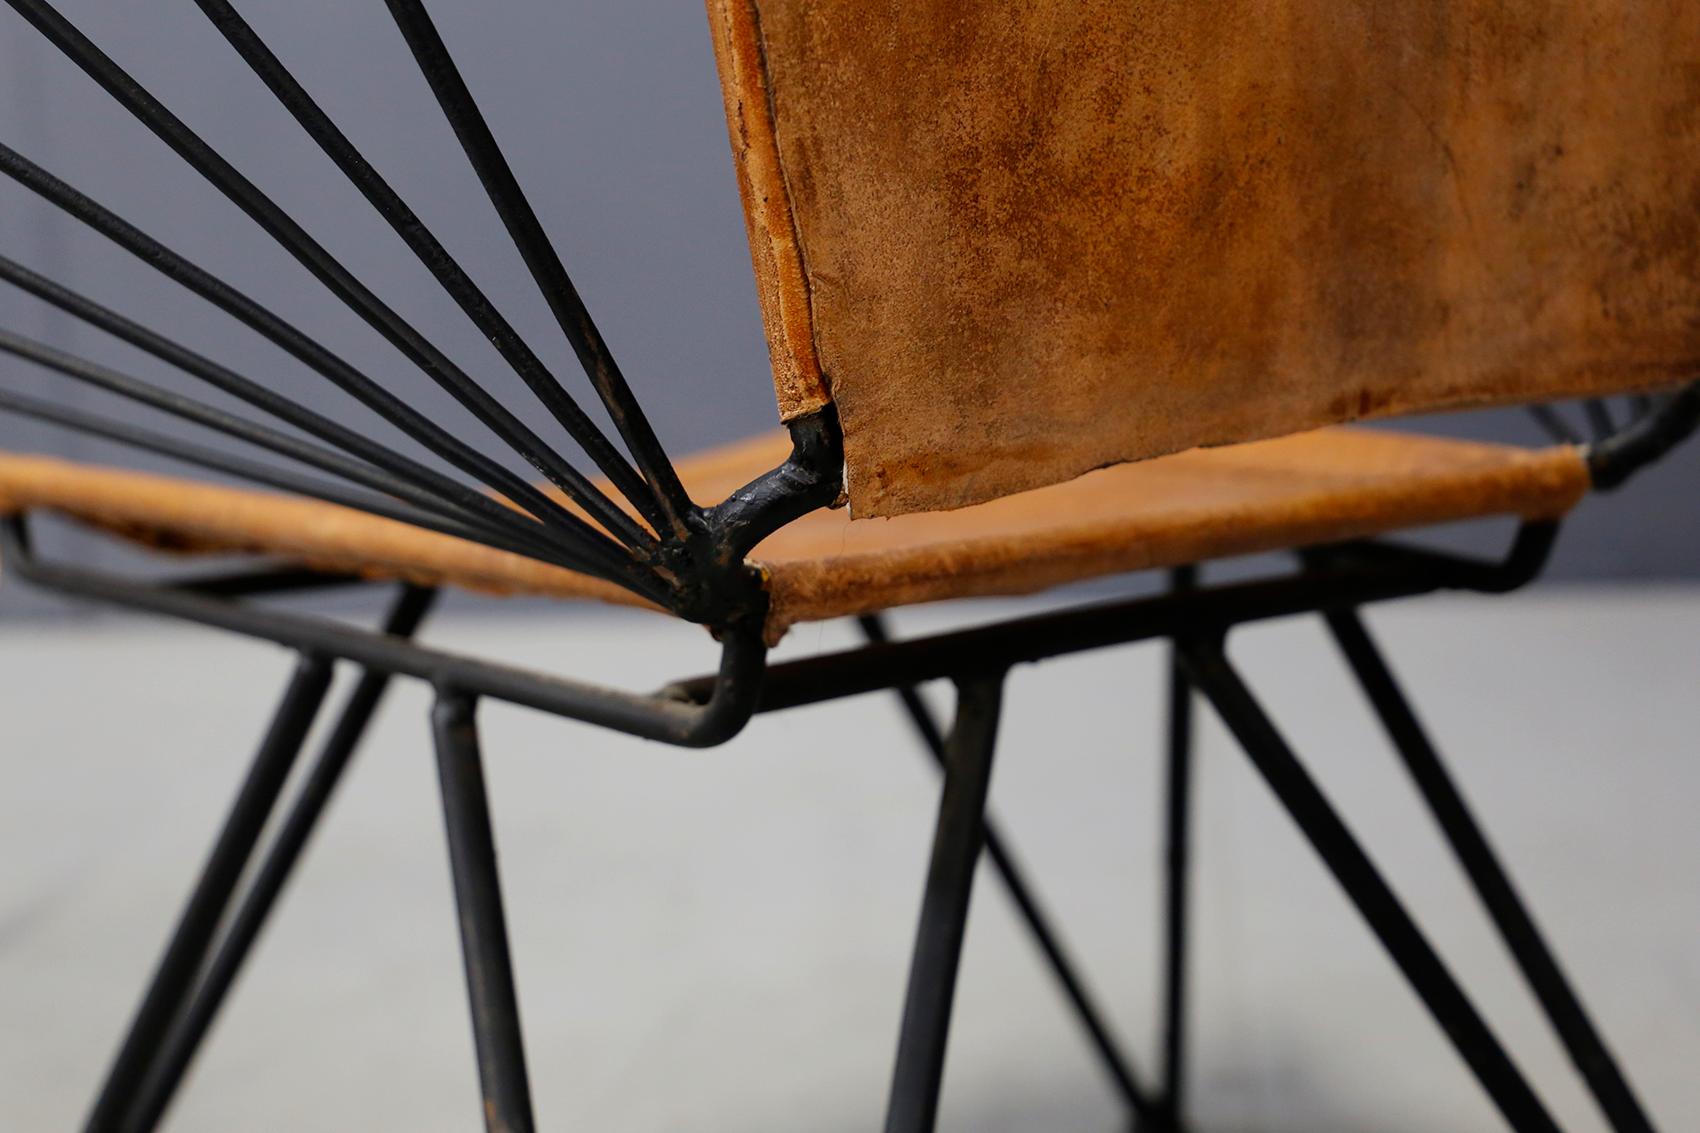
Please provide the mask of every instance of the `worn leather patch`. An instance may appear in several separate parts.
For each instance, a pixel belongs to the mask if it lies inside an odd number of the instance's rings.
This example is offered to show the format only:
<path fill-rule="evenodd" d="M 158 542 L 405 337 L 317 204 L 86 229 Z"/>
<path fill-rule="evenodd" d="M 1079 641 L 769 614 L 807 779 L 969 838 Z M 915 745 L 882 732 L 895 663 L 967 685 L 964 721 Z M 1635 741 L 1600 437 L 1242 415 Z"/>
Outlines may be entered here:
<path fill-rule="evenodd" d="M 1070 478 L 1098 466 L 1372 416 L 1663 385 L 1700 370 L 1700 5 L 1674 0 L 930 0 L 709 0 L 783 414 L 791 417 L 830 396 L 844 425 L 850 507 L 858 517 L 955 507 Z"/>

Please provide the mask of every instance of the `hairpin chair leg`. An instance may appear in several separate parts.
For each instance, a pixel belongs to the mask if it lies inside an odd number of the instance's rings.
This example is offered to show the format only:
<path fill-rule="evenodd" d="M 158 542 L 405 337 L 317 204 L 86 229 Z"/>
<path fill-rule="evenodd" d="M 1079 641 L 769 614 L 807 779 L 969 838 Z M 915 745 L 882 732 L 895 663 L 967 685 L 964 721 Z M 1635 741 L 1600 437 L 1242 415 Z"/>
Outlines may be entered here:
<path fill-rule="evenodd" d="M 1579 1000 L 1449 774 L 1387 664 L 1355 610 L 1327 613 L 1329 628 L 1429 808 L 1560 1039 L 1615 1133 L 1652 1133 L 1652 1124 Z"/>
<path fill-rule="evenodd" d="M 1028 928 L 1121 1096 L 1140 1120 L 1161 1121 L 1162 1112 L 1139 1085 L 1132 1065 L 1111 1033 L 1105 1015 L 1092 996 L 1026 876 L 1024 870 L 990 814 L 984 823 L 984 845 L 986 854 Z M 921 742 L 942 769 L 948 768 L 944 736 L 930 709 L 916 688 L 904 685 L 895 690 Z M 868 641 L 878 643 L 890 640 L 882 619 L 873 614 L 858 619 Z"/>
<path fill-rule="evenodd" d="M 911 961 L 885 1128 L 886 1133 L 929 1133 L 935 1126 L 956 978 L 966 929 L 974 872 L 985 837 L 985 811 L 1001 704 L 1003 673 L 959 680 L 955 722 L 945 744 L 947 765 L 917 933 Z"/>
<path fill-rule="evenodd" d="M 1182 659 L 1193 684 L 1207 697 L 1242 748 L 1335 877 L 1513 1129 L 1522 1132 L 1555 1133 L 1558 1128 L 1508 1055 L 1374 866 L 1229 663 L 1219 639 L 1180 641 Z"/>
<path fill-rule="evenodd" d="M 189 1004 L 172 1025 L 152 1060 L 132 1112 L 122 1123 L 123 1133 L 147 1133 L 156 1127 L 173 1098 L 366 731 L 390 683 L 390 674 L 366 670 L 361 674 L 263 858 Z M 436 590 L 403 585 L 383 625 L 383 632 L 394 637 L 411 638 L 427 615 L 436 595 Z"/>
<path fill-rule="evenodd" d="M 319 656 L 302 656 L 168 945 L 85 1125 L 91 1133 L 117 1133 L 122 1129 L 159 1046 L 191 987 L 229 900 L 328 689 L 333 665 Z"/>
<path fill-rule="evenodd" d="M 1167 655 L 1168 681 L 1164 902 L 1164 944 L 1162 1040 L 1162 1106 L 1167 1128 L 1180 1128 L 1183 1111 L 1186 967 L 1193 737 L 1193 693 L 1175 643 L 1170 642 Z M 1188 565 L 1171 571 L 1170 592 L 1190 591 L 1196 587 L 1198 567 Z"/>
<path fill-rule="evenodd" d="M 432 714 L 449 850 L 487 1129 L 494 1133 L 531 1133 L 534 1125 L 515 988 L 475 716 L 476 702 L 472 697 L 441 689 Z"/>

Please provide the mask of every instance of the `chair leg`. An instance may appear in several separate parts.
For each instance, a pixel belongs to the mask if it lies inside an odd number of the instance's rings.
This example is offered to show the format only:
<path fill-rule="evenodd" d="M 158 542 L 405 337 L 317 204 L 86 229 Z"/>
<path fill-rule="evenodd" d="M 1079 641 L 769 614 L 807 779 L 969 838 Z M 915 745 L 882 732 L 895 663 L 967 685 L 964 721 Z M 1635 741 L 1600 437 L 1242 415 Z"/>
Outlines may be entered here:
<path fill-rule="evenodd" d="M 531 1133 L 534 1125 L 521 1029 L 475 716 L 475 700 L 452 692 L 440 692 L 432 715 L 454 889 L 470 1003 L 486 1126 L 490 1133 Z"/>
<path fill-rule="evenodd" d="M 146 1133 L 154 1129 L 170 1104 L 365 733 L 389 685 L 389 674 L 366 670 L 349 695 L 324 746 L 310 768 L 235 913 L 188 1006 L 174 1022 L 153 1059 L 131 1116 L 122 1124 L 126 1133 Z M 406 639 L 415 633 L 434 603 L 435 590 L 405 586 L 393 604 L 383 626 L 384 633 Z"/>
<path fill-rule="evenodd" d="M 1355 610 L 1327 614 L 1329 629 L 1427 805 L 1566 1050 L 1615 1133 L 1652 1133 L 1652 1124 L 1551 951 L 1448 772 L 1386 662 Z"/>
<path fill-rule="evenodd" d="M 909 974 L 885 1127 L 886 1133 L 927 1133 L 935 1127 L 957 973 L 964 939 L 975 867 L 984 841 L 986 804 L 1001 703 L 1003 675 L 959 680 L 956 718 L 945 746 L 947 764 L 926 884 Z"/>
<path fill-rule="evenodd" d="M 1355 905 L 1511 1127 L 1520 1132 L 1556 1133 L 1556 1124 L 1405 909 L 1228 662 L 1219 640 L 1182 640 L 1180 652 L 1191 682 L 1207 697 L 1242 748 Z"/>
<path fill-rule="evenodd" d="M 211 852 L 84 1126 L 91 1133 L 119 1133 L 124 1129 L 146 1075 L 203 962 L 219 922 L 328 689 L 332 673 L 332 663 L 321 657 L 302 655 Z"/>
<path fill-rule="evenodd" d="M 1110 1030 L 1105 1013 L 1100 1008 L 1074 964 L 1019 861 L 991 815 L 986 816 L 984 828 L 984 851 L 1046 960 L 1063 993 L 1077 1015 L 1112 1082 L 1138 1119 L 1155 1122 L 1162 1119 L 1162 1108 L 1149 1097 L 1138 1082 L 1133 1066 Z M 948 767 L 944 737 L 930 709 L 915 687 L 903 686 L 895 690 L 920 740 L 942 770 Z M 867 640 L 877 643 L 890 640 L 883 621 L 876 614 L 858 618 Z"/>
<path fill-rule="evenodd" d="M 1176 647 L 1171 643 L 1168 659 L 1167 747 L 1164 900 L 1165 899 L 1162 1040 L 1163 1057 L 1162 1106 L 1168 1128 L 1179 1128 L 1183 1113 L 1186 968 L 1193 736 L 1193 694 Z M 1192 590 L 1196 583 L 1196 567 L 1186 566 L 1171 572 L 1172 591 Z"/>

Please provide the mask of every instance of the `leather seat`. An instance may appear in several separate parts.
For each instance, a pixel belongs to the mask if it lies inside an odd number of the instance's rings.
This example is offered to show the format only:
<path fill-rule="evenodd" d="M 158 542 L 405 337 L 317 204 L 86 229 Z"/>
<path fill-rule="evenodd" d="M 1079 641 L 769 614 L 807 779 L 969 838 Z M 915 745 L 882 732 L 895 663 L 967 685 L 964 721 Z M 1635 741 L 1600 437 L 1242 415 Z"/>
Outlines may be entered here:
<path fill-rule="evenodd" d="M 815 512 L 772 535 L 750 558 L 763 569 L 771 596 L 767 636 L 775 641 L 792 624 L 951 598 L 1028 593 L 1090 577 L 1366 536 L 1423 525 L 1489 516 L 1556 517 L 1572 507 L 1589 486 L 1586 466 L 1576 448 L 1525 449 L 1358 428 L 1333 428 L 1272 440 L 1183 453 L 1100 470 L 1080 479 L 958 510 L 854 521 L 843 510 Z M 491 594 L 526 594 L 638 604 L 640 600 L 602 581 L 523 557 L 327 503 L 31 456 L 0 456 L 0 511 L 44 508 L 151 546 L 186 553 L 253 552 L 327 570 L 453 586 Z M 784 459 L 789 441 L 775 434 L 705 452 L 679 463 L 684 481 L 699 501 L 717 500 Z"/>

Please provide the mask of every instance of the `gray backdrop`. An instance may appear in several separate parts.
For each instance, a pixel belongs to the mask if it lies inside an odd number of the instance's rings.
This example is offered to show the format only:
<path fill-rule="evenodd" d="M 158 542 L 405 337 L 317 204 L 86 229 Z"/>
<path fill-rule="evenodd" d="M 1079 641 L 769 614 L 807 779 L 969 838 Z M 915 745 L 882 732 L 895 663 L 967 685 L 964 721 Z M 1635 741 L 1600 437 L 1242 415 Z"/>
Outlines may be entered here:
<path fill-rule="evenodd" d="M 513 0 L 500 4 L 435 3 L 433 13 L 576 281 L 669 448 L 677 454 L 773 426 L 775 414 L 704 14 L 693 0 Z M 0 14 L 0 134 L 6 142 L 322 338 L 328 345 L 418 403 L 454 420 L 454 407 L 232 207 L 8 10 Z M 377 217 L 274 102 L 188 0 L 69 0 L 61 6 L 88 34 L 282 204 L 380 294 L 493 389 L 520 398 L 517 381 Z M 593 399 L 388 19 L 381 2 L 244 3 L 244 14 L 553 367 Z M 325 411 L 365 420 L 314 374 L 8 182 L 0 186 L 0 250 Z M 1551 576 L 1570 579 L 1700 577 L 1700 447 L 1690 447 L 1616 497 L 1588 501 L 1573 522 Z M 4 288 L 0 316 L 6 326 L 186 390 L 162 367 Z M 79 437 L 0 418 L 0 447 L 164 466 Z M 137 413 L 9 359 L 0 363 L 0 383 L 88 406 Z M 1501 412 L 1433 420 L 1440 431 L 1532 441 L 1539 437 L 1520 414 Z M 0 587 L 0 610 L 51 608 Z M 109 555 L 105 547 L 80 547 L 78 554 Z"/>

